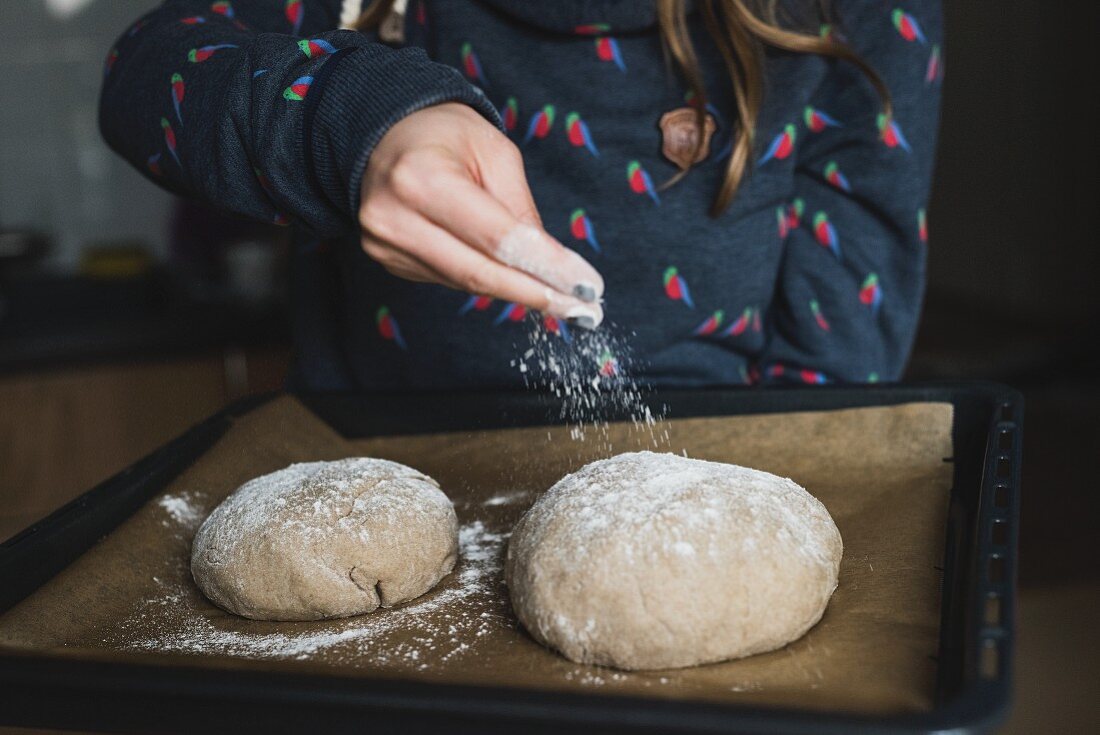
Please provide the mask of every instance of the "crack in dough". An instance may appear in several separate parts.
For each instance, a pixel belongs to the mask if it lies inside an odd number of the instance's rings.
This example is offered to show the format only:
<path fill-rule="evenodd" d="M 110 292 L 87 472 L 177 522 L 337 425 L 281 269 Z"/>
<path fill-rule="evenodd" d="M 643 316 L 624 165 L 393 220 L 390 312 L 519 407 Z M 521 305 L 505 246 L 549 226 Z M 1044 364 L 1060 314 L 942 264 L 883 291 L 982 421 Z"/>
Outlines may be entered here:
<path fill-rule="evenodd" d="M 458 527 L 453 505 L 434 480 L 402 464 L 372 458 L 352 458 L 338 461 L 296 464 L 243 484 L 209 515 L 195 535 L 191 564 L 193 576 L 203 593 L 219 607 L 248 618 L 277 620 L 309 620 L 357 615 L 404 602 L 430 591 L 453 567 L 457 557 Z"/>

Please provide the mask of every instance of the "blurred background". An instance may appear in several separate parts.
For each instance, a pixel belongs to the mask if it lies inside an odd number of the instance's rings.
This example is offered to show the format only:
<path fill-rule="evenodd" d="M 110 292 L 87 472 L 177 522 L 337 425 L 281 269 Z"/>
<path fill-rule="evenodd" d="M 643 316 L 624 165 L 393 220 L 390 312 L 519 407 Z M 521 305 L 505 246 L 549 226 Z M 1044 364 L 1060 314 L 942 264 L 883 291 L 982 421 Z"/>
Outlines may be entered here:
<path fill-rule="evenodd" d="M 8 80 L 6 101 L 0 105 L 0 541 L 132 462 L 238 396 L 280 388 L 288 359 L 285 292 L 285 233 L 189 206 L 154 187 L 105 147 L 97 129 L 96 108 L 105 52 L 126 24 L 157 3 L 152 0 L 1 0 L 0 5 L 0 64 Z M 1091 44 L 1099 27 L 1097 5 L 972 0 L 945 4 L 948 30 L 942 132 L 930 219 L 929 282 L 924 320 L 906 379 L 990 379 L 1020 388 L 1026 396 L 1019 692 L 1011 732 L 1047 732 L 1057 711 L 1059 732 L 1095 731 L 1098 637 L 1090 615 L 1100 604 L 1100 576 L 1092 526 L 1100 511 L 1090 457 L 1100 446 L 1100 359 L 1095 322 L 1100 318 L 1100 252 L 1096 238 L 1097 100 Z"/>

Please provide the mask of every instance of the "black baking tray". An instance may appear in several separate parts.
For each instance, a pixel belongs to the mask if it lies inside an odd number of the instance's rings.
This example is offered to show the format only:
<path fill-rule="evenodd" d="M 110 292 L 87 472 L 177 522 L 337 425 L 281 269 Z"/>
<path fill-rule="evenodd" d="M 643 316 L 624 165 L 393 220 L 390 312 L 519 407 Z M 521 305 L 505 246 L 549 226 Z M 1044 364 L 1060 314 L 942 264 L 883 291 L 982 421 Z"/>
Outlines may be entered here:
<path fill-rule="evenodd" d="M 30 652 L 0 651 L 0 724 L 123 732 L 233 732 L 567 733 L 875 733 L 990 732 L 1007 714 L 1011 693 L 1023 406 L 1019 392 L 991 383 L 938 383 L 934 384 L 804 388 L 677 390 L 651 394 L 649 404 L 673 418 L 822 410 L 919 402 L 948 402 L 954 405 L 954 478 L 946 534 L 936 705 L 930 712 L 880 718 L 720 704 L 390 680 L 361 680 L 322 675 L 108 662 Z M 270 399 L 261 397 L 235 403 L 0 546 L 0 611 L 10 608 L 52 577 L 159 492 L 224 433 L 234 419 Z M 529 393 L 470 393 L 452 394 L 307 394 L 299 396 L 312 410 L 349 438 L 553 424 L 557 406 L 547 397 Z"/>

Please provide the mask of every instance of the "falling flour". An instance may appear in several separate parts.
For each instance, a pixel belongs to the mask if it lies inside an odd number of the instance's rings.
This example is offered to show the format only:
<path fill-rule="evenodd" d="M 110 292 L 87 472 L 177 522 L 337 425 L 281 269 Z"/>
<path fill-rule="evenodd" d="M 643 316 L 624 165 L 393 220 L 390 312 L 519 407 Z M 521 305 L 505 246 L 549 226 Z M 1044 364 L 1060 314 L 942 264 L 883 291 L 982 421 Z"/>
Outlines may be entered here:
<path fill-rule="evenodd" d="M 635 431 L 655 450 L 670 443 L 668 428 L 663 424 L 664 408 L 655 415 L 646 401 L 650 391 L 632 376 L 637 367 L 626 335 L 621 335 L 613 324 L 607 323 L 598 330 L 574 329 L 566 333 L 559 326 L 555 329 L 548 328 L 546 320 L 531 319 L 526 349 L 511 363 L 521 374 L 527 387 L 553 395 L 561 401 L 557 418 L 570 425 L 570 436 L 575 441 L 589 443 L 610 454 L 614 451 L 609 434 L 609 421 L 631 421 Z"/>
<path fill-rule="evenodd" d="M 517 491 L 514 492 L 498 495 L 482 501 L 481 505 L 489 507 L 513 505 L 530 497 L 532 493 L 527 491 Z"/>

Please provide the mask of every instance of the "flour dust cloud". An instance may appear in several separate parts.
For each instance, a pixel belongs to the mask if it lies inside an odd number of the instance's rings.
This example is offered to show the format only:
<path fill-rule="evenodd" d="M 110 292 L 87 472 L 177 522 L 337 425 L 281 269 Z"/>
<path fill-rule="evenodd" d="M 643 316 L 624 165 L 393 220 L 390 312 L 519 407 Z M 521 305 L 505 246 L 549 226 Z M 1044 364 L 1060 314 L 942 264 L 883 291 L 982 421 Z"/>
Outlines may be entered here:
<path fill-rule="evenodd" d="M 560 400 L 559 418 L 571 426 L 570 436 L 576 441 L 595 444 L 609 453 L 614 450 L 607 430 L 610 421 L 630 420 L 638 434 L 654 449 L 669 445 L 668 430 L 663 421 L 665 413 L 663 406 L 655 415 L 645 400 L 651 391 L 634 377 L 641 367 L 630 348 L 628 337 L 614 323 L 606 322 L 597 330 L 571 329 L 552 317 L 540 318 L 530 317 L 528 321 L 527 343 L 520 357 L 512 361 L 512 366 L 521 372 L 526 387 L 553 395 Z"/>

